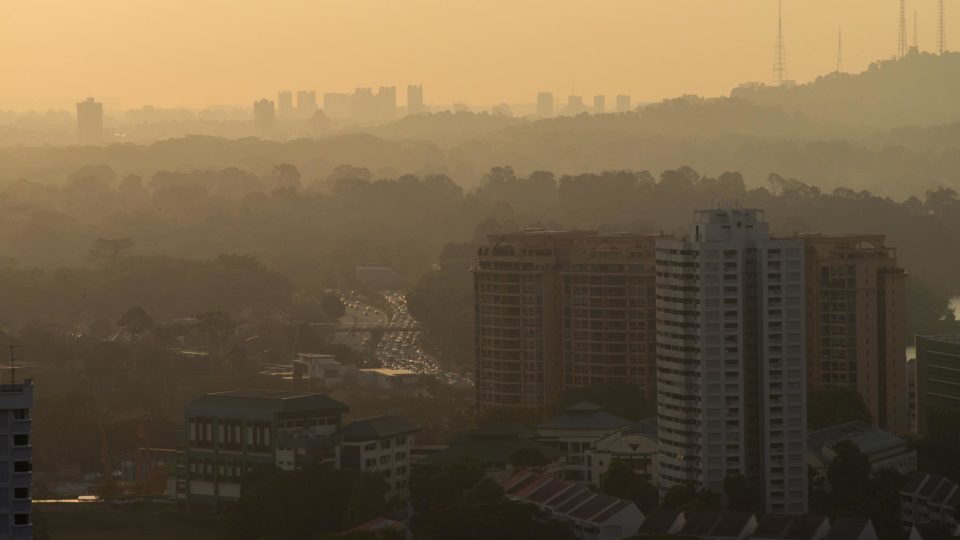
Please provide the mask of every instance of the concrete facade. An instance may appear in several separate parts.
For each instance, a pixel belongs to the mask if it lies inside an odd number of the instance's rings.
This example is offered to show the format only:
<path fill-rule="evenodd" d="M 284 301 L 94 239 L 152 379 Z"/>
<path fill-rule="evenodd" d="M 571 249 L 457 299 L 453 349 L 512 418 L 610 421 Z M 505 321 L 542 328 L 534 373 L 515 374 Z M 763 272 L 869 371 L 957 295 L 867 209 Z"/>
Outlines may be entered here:
<path fill-rule="evenodd" d="M 805 353 L 804 348 L 804 249 L 800 240 L 771 238 L 762 211 L 749 209 L 722 209 L 697 212 L 688 238 L 657 240 L 657 291 L 658 419 L 661 491 L 686 483 L 723 493 L 722 483 L 727 476 L 742 475 L 759 489 L 766 513 L 804 514 L 807 509 Z"/>

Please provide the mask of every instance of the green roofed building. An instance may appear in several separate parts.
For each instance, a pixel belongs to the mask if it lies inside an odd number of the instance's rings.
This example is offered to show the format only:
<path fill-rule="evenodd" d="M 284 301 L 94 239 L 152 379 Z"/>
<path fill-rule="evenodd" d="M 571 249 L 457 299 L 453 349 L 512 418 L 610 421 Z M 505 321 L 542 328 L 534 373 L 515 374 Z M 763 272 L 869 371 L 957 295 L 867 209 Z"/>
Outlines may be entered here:
<path fill-rule="evenodd" d="M 516 424 L 494 424 L 473 430 L 456 439 L 447 449 L 430 455 L 424 458 L 420 463 L 440 465 L 467 462 L 477 462 L 489 475 L 506 478 L 516 469 L 521 469 L 536 465 L 548 471 L 559 472 L 566 452 L 535 440 L 536 432 Z"/>
<path fill-rule="evenodd" d="M 917 427 L 920 434 L 925 435 L 935 428 L 936 418 L 943 415 L 956 417 L 960 412 L 960 334 L 942 334 L 944 335 L 916 336 L 917 388 Z"/>
<path fill-rule="evenodd" d="M 306 464 L 334 458 L 336 440 L 334 436 L 340 429 L 343 415 L 349 410 L 348 406 L 323 394 L 304 392 L 265 390 L 246 390 L 207 394 L 189 402 L 185 408 L 186 430 L 182 492 L 178 494 L 186 504 L 205 504 L 220 505 L 238 500 L 243 478 L 258 468 L 278 467 L 285 470 L 295 470 Z"/>

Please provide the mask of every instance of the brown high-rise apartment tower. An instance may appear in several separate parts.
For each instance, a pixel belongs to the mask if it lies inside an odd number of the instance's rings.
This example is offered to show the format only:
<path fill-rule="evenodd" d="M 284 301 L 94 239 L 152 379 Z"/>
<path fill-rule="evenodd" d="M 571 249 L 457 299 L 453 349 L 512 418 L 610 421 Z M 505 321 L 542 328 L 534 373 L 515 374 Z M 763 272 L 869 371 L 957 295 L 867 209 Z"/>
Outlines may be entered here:
<path fill-rule="evenodd" d="M 565 388 L 622 382 L 640 385 L 649 397 L 655 396 L 655 236 L 627 234 L 604 235 L 587 231 L 548 231 L 536 229 L 488 236 L 489 243 L 479 248 L 477 265 L 474 271 L 477 406 L 483 411 L 499 407 L 527 407 L 539 410 L 551 403 Z"/>
<path fill-rule="evenodd" d="M 806 242 L 807 339 L 808 385 L 811 389 L 833 386 L 845 387 L 857 390 L 871 414 L 874 425 L 900 435 L 909 434 L 908 383 L 906 369 L 906 307 L 905 284 L 906 272 L 898 266 L 895 249 L 886 246 L 884 235 L 834 235 L 807 234 L 799 236 Z"/>

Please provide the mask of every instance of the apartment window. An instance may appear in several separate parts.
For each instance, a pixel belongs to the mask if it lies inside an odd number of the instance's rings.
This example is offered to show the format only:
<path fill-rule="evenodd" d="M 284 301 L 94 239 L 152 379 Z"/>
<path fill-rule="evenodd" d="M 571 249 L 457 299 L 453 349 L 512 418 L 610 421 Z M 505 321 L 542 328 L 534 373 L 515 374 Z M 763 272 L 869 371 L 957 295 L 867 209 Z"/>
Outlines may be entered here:
<path fill-rule="evenodd" d="M 30 438 L 29 434 L 15 434 L 14 437 L 14 446 L 29 446 L 30 442 Z"/>
<path fill-rule="evenodd" d="M 14 464 L 14 472 L 22 473 L 23 472 L 32 472 L 32 463 L 29 461 L 15 461 Z"/>
<path fill-rule="evenodd" d="M 26 499 L 30 499 L 30 487 L 15 487 L 14 490 L 14 499 L 22 500 Z"/>
<path fill-rule="evenodd" d="M 29 419 L 29 409 L 16 409 L 12 412 L 14 412 L 14 420 L 24 420 Z"/>
<path fill-rule="evenodd" d="M 14 525 L 30 525 L 30 514 L 24 513 L 14 514 Z"/>

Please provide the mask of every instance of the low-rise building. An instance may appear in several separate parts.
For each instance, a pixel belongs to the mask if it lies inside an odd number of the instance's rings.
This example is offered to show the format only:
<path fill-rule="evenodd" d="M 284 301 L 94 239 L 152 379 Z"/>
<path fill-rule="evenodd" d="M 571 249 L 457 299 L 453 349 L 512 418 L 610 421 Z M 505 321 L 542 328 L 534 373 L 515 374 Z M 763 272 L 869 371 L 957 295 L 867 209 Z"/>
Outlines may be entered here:
<path fill-rule="evenodd" d="M 909 474 L 917 470 L 917 451 L 911 448 L 906 440 L 888 432 L 861 421 L 854 421 L 814 431 L 808 435 L 808 463 L 822 475 L 836 454 L 832 448 L 841 441 L 848 441 L 856 445 L 869 459 L 872 471 L 890 468 L 901 474 Z"/>
<path fill-rule="evenodd" d="M 591 471 L 589 475 L 594 483 L 599 483 L 602 476 L 609 468 L 611 463 L 615 461 L 624 463 L 645 480 L 655 485 L 659 476 L 658 443 L 656 417 L 637 422 L 610 433 L 594 443 L 587 453 L 587 463 Z"/>
<path fill-rule="evenodd" d="M 639 530 L 644 521 L 644 515 L 632 501 L 594 492 L 582 484 L 555 479 L 553 475 L 539 473 L 523 470 L 519 470 L 501 483 L 508 498 L 533 504 L 544 510 L 548 511 L 555 517 L 572 523 L 576 537 L 581 540 L 619 540 L 631 537 Z"/>
<path fill-rule="evenodd" d="M 289 470 L 297 469 L 305 463 L 318 461 L 333 451 L 332 437 L 340 428 L 343 414 L 349 410 L 346 405 L 324 395 L 316 393 L 266 390 L 215 392 L 192 400 L 185 408 L 187 438 L 184 456 L 184 496 L 186 504 L 220 504 L 232 502 L 240 497 L 240 486 L 244 477 L 259 467 L 278 467 Z"/>
<path fill-rule="evenodd" d="M 960 533 L 957 518 L 957 508 L 960 503 L 960 495 L 957 484 L 942 476 L 918 471 L 913 474 L 901 489 L 900 493 L 901 507 L 901 525 L 904 530 L 909 530 L 915 527 L 930 524 L 945 525 Z"/>
<path fill-rule="evenodd" d="M 353 382 L 355 370 L 352 366 L 346 366 L 337 361 L 334 355 L 310 353 L 299 353 L 292 363 L 294 379 L 308 380 L 321 389 L 329 389 L 338 388 L 348 383 Z"/>
<path fill-rule="evenodd" d="M 631 425 L 631 421 L 605 412 L 600 406 L 586 402 L 581 402 L 567 408 L 563 413 L 544 422 L 537 426 L 538 439 L 565 452 L 567 456 L 563 469 L 563 479 L 573 481 L 595 483 L 599 481 L 594 475 L 588 456 L 596 443 L 611 433 L 619 431 Z"/>
<path fill-rule="evenodd" d="M 358 383 L 363 387 L 389 390 L 416 391 L 422 389 L 422 380 L 421 375 L 413 371 L 404 369 L 378 368 L 358 369 Z"/>
<path fill-rule="evenodd" d="M 414 435 L 420 429 L 399 416 L 378 416 L 354 421 L 343 428 L 337 435 L 337 464 L 338 468 L 369 472 L 378 472 L 383 475 L 389 487 L 388 495 L 408 493 L 411 459 L 411 451 L 414 441 Z"/>
<path fill-rule="evenodd" d="M 565 452 L 555 447 L 544 444 L 535 440 L 536 433 L 522 426 L 511 424 L 497 424 L 482 427 L 471 431 L 454 440 L 446 449 L 424 456 L 420 463 L 427 465 L 441 465 L 468 462 L 477 462 L 489 477 L 500 480 L 507 478 L 517 469 L 532 468 L 532 461 L 541 461 L 541 465 L 536 468 L 546 473 L 559 474 L 564 462 Z"/>

